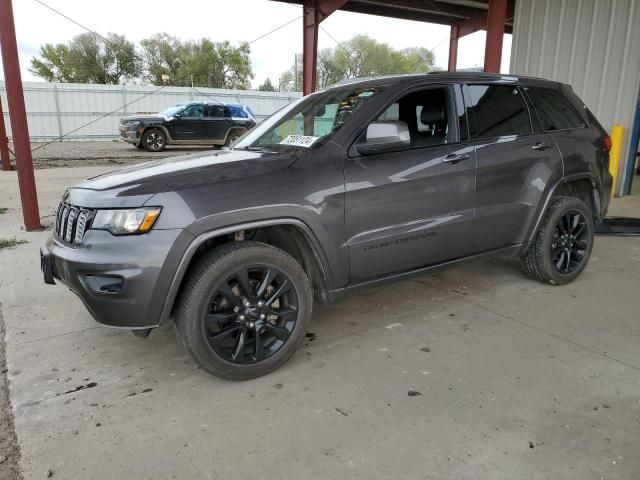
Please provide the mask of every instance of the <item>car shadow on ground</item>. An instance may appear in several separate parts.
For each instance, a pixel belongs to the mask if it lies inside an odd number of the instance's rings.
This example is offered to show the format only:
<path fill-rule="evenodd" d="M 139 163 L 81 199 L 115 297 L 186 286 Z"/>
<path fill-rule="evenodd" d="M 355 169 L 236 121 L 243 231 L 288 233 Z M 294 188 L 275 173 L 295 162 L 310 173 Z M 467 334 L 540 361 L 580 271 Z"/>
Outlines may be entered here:
<path fill-rule="evenodd" d="M 467 298 L 472 295 L 481 297 L 489 291 L 501 288 L 502 284 L 517 281 L 529 282 L 519 270 L 517 262 L 512 259 L 499 259 L 458 268 L 426 276 L 421 276 L 349 295 L 330 305 L 315 305 L 311 326 L 302 347 L 283 368 L 290 371 L 296 369 L 296 365 L 309 361 L 316 351 L 332 350 L 332 355 L 339 357 L 351 349 L 352 345 L 349 339 L 365 337 L 374 331 L 386 328 L 391 330 L 399 326 L 411 327 L 418 326 L 431 316 L 449 317 L 453 331 L 463 330 L 469 327 L 469 318 L 453 314 L 459 308 L 468 307 Z M 200 370 L 178 339 L 173 321 L 169 321 L 152 331 L 148 339 L 142 340 L 123 330 L 100 329 L 91 331 L 110 338 L 105 344 L 127 352 L 126 365 L 144 368 L 145 364 L 158 366 L 164 364 L 170 371 L 183 368 Z M 202 372 L 204 378 L 210 378 L 213 382 L 223 381 Z M 419 310 L 420 316 L 414 315 Z"/>

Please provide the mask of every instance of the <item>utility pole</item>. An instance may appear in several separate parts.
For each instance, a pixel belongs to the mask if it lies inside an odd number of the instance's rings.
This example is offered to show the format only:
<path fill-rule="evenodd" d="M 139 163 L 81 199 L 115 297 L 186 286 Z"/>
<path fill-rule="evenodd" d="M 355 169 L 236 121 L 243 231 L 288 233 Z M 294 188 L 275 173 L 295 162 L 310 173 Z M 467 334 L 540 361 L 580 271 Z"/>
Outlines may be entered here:
<path fill-rule="evenodd" d="M 294 91 L 298 92 L 298 54 L 294 54 Z"/>
<path fill-rule="evenodd" d="M 0 0 L 0 42 L 8 103 L 9 108 L 18 179 L 25 229 L 30 232 L 41 228 L 37 195 L 27 120 L 17 47 L 13 10 L 11 0 Z"/>

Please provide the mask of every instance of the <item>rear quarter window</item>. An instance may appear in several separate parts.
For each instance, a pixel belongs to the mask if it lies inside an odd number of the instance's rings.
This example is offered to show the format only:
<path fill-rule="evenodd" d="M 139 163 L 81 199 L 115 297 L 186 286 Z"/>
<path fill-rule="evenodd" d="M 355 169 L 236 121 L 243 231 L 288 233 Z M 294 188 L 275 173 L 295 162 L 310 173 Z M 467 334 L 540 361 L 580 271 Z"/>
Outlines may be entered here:
<path fill-rule="evenodd" d="M 517 87 L 509 85 L 478 85 L 474 84 L 468 86 L 471 105 L 467 105 L 467 111 L 470 118 L 470 133 L 473 138 L 485 138 L 518 135 L 526 135 L 531 133 L 531 128 L 527 106 Z"/>
<path fill-rule="evenodd" d="M 585 121 L 566 97 L 558 90 L 548 88 L 536 87 L 527 87 L 525 88 L 542 124 L 544 131 L 550 131 L 582 128 L 586 127 Z"/>

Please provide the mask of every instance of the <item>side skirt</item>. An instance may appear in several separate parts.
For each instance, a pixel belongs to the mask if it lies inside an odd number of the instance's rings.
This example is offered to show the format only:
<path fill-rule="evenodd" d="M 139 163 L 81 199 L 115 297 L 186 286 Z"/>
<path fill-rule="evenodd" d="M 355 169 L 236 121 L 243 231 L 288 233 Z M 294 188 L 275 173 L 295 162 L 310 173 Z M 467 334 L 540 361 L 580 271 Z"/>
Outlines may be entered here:
<path fill-rule="evenodd" d="M 516 257 L 523 254 L 529 244 L 517 244 L 495 250 L 488 251 L 457 259 L 405 272 L 397 273 L 381 278 L 368 281 L 333 290 L 326 291 L 325 297 L 328 303 L 334 303 L 344 296 L 349 294 L 363 291 L 383 285 L 415 277 L 422 276 L 448 269 L 453 267 L 494 258 L 507 258 Z"/>

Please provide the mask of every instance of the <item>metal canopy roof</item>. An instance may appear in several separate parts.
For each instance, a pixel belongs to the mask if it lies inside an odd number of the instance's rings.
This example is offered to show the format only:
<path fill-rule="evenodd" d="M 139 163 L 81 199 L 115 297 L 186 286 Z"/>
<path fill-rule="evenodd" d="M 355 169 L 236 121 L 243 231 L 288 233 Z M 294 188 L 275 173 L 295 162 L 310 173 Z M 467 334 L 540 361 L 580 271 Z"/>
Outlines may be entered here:
<path fill-rule="evenodd" d="M 339 10 L 417 21 L 446 25 L 462 24 L 475 21 L 486 16 L 488 9 L 489 0 L 348 0 Z M 507 18 L 505 24 L 505 33 L 512 33 L 515 0 L 509 0 L 508 5 Z M 284 3 L 303 5 L 304 0 L 274 0 Z"/>

